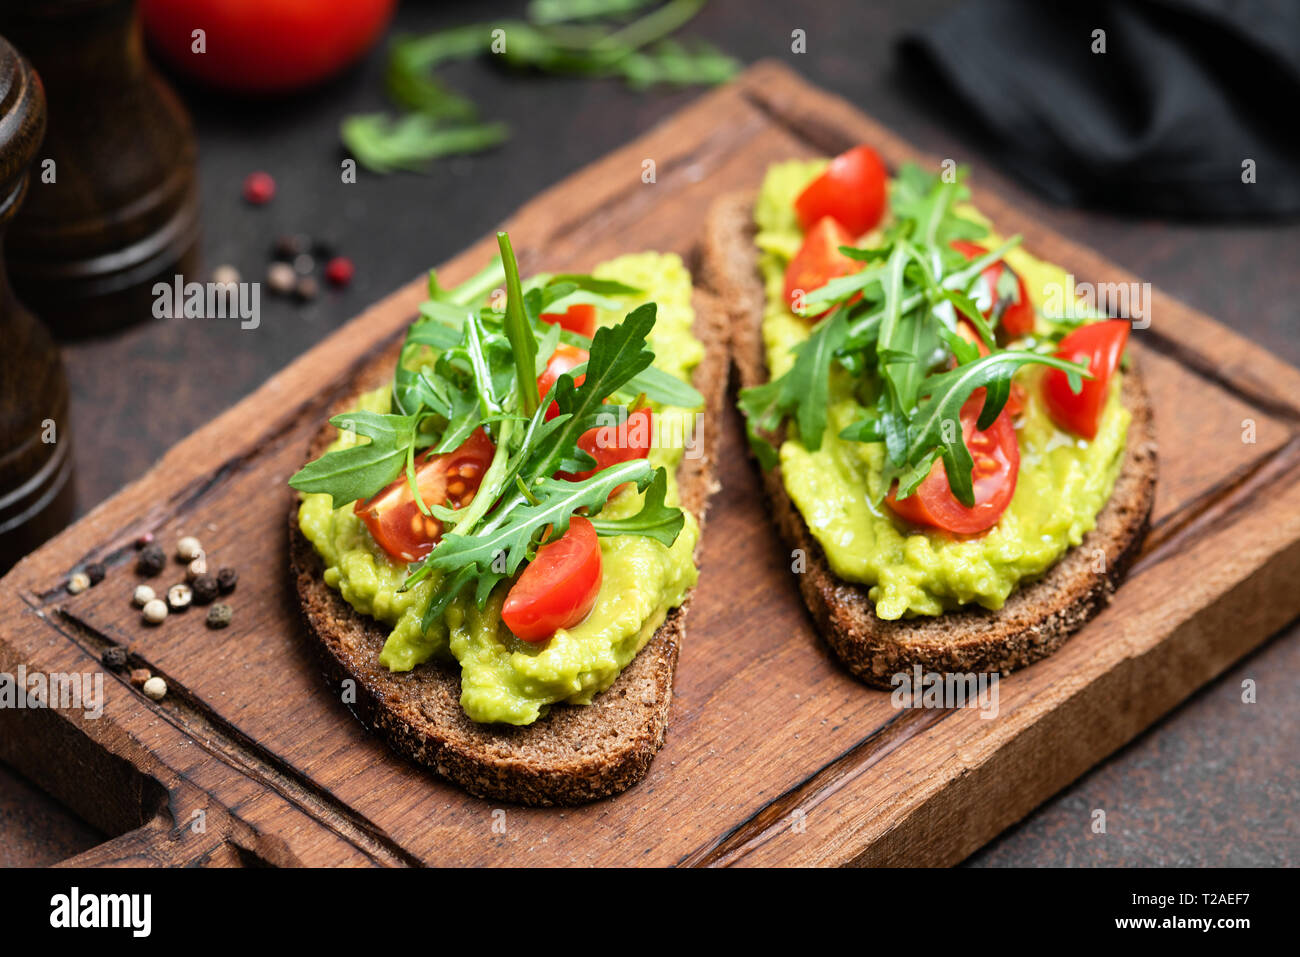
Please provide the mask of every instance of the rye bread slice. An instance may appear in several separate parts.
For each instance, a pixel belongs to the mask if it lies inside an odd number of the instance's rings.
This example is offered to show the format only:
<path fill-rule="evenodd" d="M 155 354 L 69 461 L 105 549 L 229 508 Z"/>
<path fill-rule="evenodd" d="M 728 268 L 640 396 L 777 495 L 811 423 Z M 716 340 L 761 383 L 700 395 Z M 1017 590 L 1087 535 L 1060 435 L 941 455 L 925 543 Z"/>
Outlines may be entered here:
<path fill-rule="evenodd" d="M 461 710 L 459 665 L 433 660 L 404 673 L 389 672 L 377 661 L 389 629 L 355 610 L 322 580 L 323 563 L 297 525 L 297 493 L 290 510 L 290 571 L 306 624 L 316 640 L 330 682 L 355 679 L 357 700 L 351 707 L 363 724 L 386 739 L 395 750 L 481 797 L 530 805 L 570 805 L 595 800 L 622 791 L 641 779 L 664 742 L 679 648 L 684 636 L 688 602 L 671 612 L 650 640 L 612 685 L 586 706 L 555 704 L 543 718 L 526 727 L 475 723 Z M 681 502 L 703 526 L 708 499 L 717 486 L 714 477 L 718 415 L 724 400 L 728 365 L 726 312 L 710 295 L 696 291 L 694 333 L 705 346 L 705 357 L 693 374 L 693 383 L 706 399 L 701 456 L 682 460 L 678 473 Z M 372 361 L 358 377 L 359 389 L 332 410 L 331 415 L 353 406 L 359 393 L 378 386 L 390 376 L 397 353 L 394 349 Z M 303 461 L 314 459 L 333 441 L 337 431 L 327 423 L 315 437 Z"/>
<path fill-rule="evenodd" d="M 808 570 L 797 577 L 802 596 L 830 647 L 856 676 L 875 687 L 890 687 L 890 677 L 918 665 L 927 672 L 1009 672 L 1047 656 L 1107 604 L 1138 551 L 1149 523 L 1156 481 L 1156 449 L 1151 408 L 1135 361 L 1125 376 L 1121 399 L 1132 414 L 1125 458 L 1111 498 L 1098 517 L 1097 527 L 1040 579 L 1015 591 L 998 612 L 973 606 L 934 617 L 888 621 L 877 618 L 866 587 L 839 579 L 829 568 L 823 552 L 784 488 L 779 466 L 762 476 L 777 526 L 789 547 L 803 549 Z M 742 387 L 765 383 L 768 374 L 761 330 L 764 301 L 752 216 L 754 194 L 735 193 L 716 199 L 707 218 L 701 275 L 703 284 L 725 303 L 730 314 L 732 351 Z M 1098 550 L 1105 555 L 1104 564 L 1097 564 Z"/>

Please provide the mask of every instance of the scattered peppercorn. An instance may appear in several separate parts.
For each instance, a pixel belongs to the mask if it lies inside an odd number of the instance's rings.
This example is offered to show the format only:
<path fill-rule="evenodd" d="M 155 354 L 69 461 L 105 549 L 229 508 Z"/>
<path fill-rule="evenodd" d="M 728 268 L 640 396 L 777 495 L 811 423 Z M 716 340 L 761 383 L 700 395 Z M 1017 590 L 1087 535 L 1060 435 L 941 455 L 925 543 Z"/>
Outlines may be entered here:
<path fill-rule="evenodd" d="M 166 557 L 161 547 L 153 543 L 148 543 L 141 549 L 136 568 L 138 573 L 150 577 L 156 575 L 165 567 Z"/>
<path fill-rule="evenodd" d="M 231 592 L 235 589 L 238 579 L 238 573 L 236 569 L 227 566 L 220 568 L 217 574 L 217 582 L 219 589 L 222 594 L 226 594 Z"/>
<path fill-rule="evenodd" d="M 283 262 L 275 262 L 268 267 L 266 278 L 267 284 L 273 293 L 284 295 L 290 294 L 294 289 L 297 279 L 292 266 Z"/>
<path fill-rule="evenodd" d="M 297 300 L 304 302 L 315 299 L 318 293 L 319 286 L 316 280 L 310 276 L 302 276 L 297 282 L 294 288 L 294 295 Z"/>
<path fill-rule="evenodd" d="M 206 619 L 206 623 L 208 627 L 216 629 L 227 627 L 231 622 L 233 616 L 233 612 L 230 605 L 223 603 L 218 603 L 213 605 L 209 611 Z"/>
<path fill-rule="evenodd" d="M 131 670 L 129 677 L 131 684 L 140 687 L 152 677 L 151 672 L 147 669 L 140 668 Z"/>
<path fill-rule="evenodd" d="M 70 576 L 66 584 L 66 589 L 69 594 L 77 594 L 83 591 L 90 586 L 91 582 L 88 576 L 85 572 L 77 572 Z"/>
<path fill-rule="evenodd" d="M 138 536 L 135 540 L 134 544 L 137 549 L 141 549 L 153 542 L 154 538 L 153 534 L 150 532 L 145 532 Z"/>
<path fill-rule="evenodd" d="M 204 574 L 195 578 L 191 584 L 194 604 L 207 605 L 215 599 L 219 591 L 217 579 L 210 575 Z"/>
<path fill-rule="evenodd" d="M 160 624 L 168 615 L 168 606 L 166 602 L 158 598 L 153 598 L 145 603 L 142 610 L 142 616 L 144 621 L 149 624 Z"/>
<path fill-rule="evenodd" d="M 146 696 L 155 701 L 162 700 L 166 695 L 168 690 L 165 681 L 161 677 L 153 676 L 144 682 L 142 689 Z"/>
<path fill-rule="evenodd" d="M 237 269 L 233 265 L 226 264 L 219 266 L 213 270 L 212 277 L 212 282 L 219 286 L 233 286 L 238 284 L 240 280 L 240 275 Z"/>
<path fill-rule="evenodd" d="M 201 554 L 187 564 L 187 577 L 191 582 L 195 579 L 208 573 L 208 568 L 205 555 Z"/>
<path fill-rule="evenodd" d="M 284 234 L 277 237 L 273 247 L 273 258 L 285 262 L 292 262 L 296 256 L 308 251 L 310 244 L 309 238 L 301 234 Z"/>
<path fill-rule="evenodd" d="M 201 544 L 197 538 L 193 536 L 185 536 L 177 541 L 177 555 L 180 560 L 187 563 L 199 557 L 204 553 Z"/>
<path fill-rule="evenodd" d="M 337 255 L 337 247 L 335 243 L 328 238 L 317 238 L 312 241 L 311 251 L 316 258 L 321 261 L 327 261 L 333 258 Z"/>
<path fill-rule="evenodd" d="M 351 260 L 340 256 L 330 260 L 326 266 L 325 277 L 330 284 L 337 287 L 344 287 L 348 285 L 354 276 L 354 266 Z"/>
<path fill-rule="evenodd" d="M 133 600 L 136 605 L 142 607 L 157 596 L 153 588 L 147 585 L 142 584 L 136 587 L 133 597 Z"/>
<path fill-rule="evenodd" d="M 89 584 L 93 586 L 97 584 L 103 580 L 105 576 L 105 569 L 102 563 L 98 562 L 92 562 L 85 566 L 84 570 L 89 580 Z"/>
<path fill-rule="evenodd" d="M 186 583 L 178 583 L 167 590 L 167 605 L 173 611 L 182 611 L 190 605 L 192 600 L 192 591 Z"/>
<path fill-rule="evenodd" d="M 293 258 L 292 264 L 295 272 L 302 276 L 310 275 L 315 270 L 315 260 L 309 253 L 303 252 Z"/>
<path fill-rule="evenodd" d="M 126 649 L 117 645 L 108 647 L 102 654 L 101 659 L 104 665 L 111 670 L 115 671 L 119 671 L 123 669 L 127 663 L 128 657 Z"/>
<path fill-rule="evenodd" d="M 270 201 L 275 194 L 276 186 L 274 179 L 268 174 L 260 171 L 248 174 L 244 181 L 242 191 L 244 199 L 252 205 L 263 205 Z"/>

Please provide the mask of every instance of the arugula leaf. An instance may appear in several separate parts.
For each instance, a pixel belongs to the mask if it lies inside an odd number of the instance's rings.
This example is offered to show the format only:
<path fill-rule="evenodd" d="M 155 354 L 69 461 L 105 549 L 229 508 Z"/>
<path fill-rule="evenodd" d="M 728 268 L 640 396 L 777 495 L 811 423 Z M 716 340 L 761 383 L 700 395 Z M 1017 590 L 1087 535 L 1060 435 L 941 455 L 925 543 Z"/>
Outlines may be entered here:
<path fill-rule="evenodd" d="M 307 464 L 290 478 L 289 485 L 303 493 L 329 493 L 336 508 L 356 500 L 369 498 L 384 488 L 400 474 L 414 440 L 414 420 L 412 416 L 386 415 L 364 411 L 354 411 L 335 416 L 329 421 L 338 428 L 351 430 L 371 441 L 330 452 Z"/>
<path fill-rule="evenodd" d="M 654 476 L 645 493 L 642 509 L 636 514 L 619 519 L 604 519 L 597 516 L 590 520 L 598 535 L 607 536 L 634 534 L 652 538 L 669 547 L 673 544 L 684 526 L 684 515 L 680 509 L 665 505 L 667 489 L 667 471 L 661 467 L 654 471 Z"/>
<path fill-rule="evenodd" d="M 540 403 L 536 377 L 538 373 L 538 351 L 536 338 L 524 312 L 523 297 L 515 256 L 507 233 L 500 231 L 497 236 L 503 262 L 506 268 L 507 288 L 507 304 L 505 322 L 505 331 L 512 348 L 518 377 L 517 383 L 523 412 L 530 417 L 534 414 Z"/>
<path fill-rule="evenodd" d="M 508 128 L 502 123 L 490 123 L 447 126 L 435 117 L 418 111 L 395 119 L 384 113 L 357 114 L 345 118 L 340 128 L 340 135 L 344 144 L 357 162 L 374 172 L 386 173 L 398 170 L 422 172 L 431 160 L 448 155 L 480 152 L 503 142 L 508 137 Z"/>
<path fill-rule="evenodd" d="M 537 502 L 518 505 L 506 516 L 498 518 L 473 535 L 447 534 L 429 556 L 428 563 L 433 568 L 444 569 L 473 564 L 481 571 L 490 571 L 500 556 L 504 556 L 497 567 L 503 567 L 507 575 L 513 575 L 524 561 L 534 554 L 539 533 L 548 528 L 552 529 L 550 538 L 557 538 L 567 531 L 570 518 L 581 507 L 597 513 L 614 489 L 626 482 L 635 482 L 640 489 L 650 484 L 654 471 L 644 458 L 614 465 L 579 483 L 546 477 L 530 483 L 529 488 Z"/>
<path fill-rule="evenodd" d="M 438 80 L 435 70 L 448 62 L 482 56 L 516 67 L 570 75 L 622 78 L 633 90 L 658 84 L 705 85 L 724 82 L 740 70 L 740 63 L 705 42 L 678 43 L 671 36 L 698 13 L 705 0 L 669 0 L 628 23 L 628 17 L 649 4 L 649 0 L 535 0 L 527 7 L 527 19 L 470 24 L 421 36 L 400 36 L 391 44 L 386 73 L 387 91 L 395 106 L 407 111 L 396 117 L 383 113 L 347 116 L 339 127 L 343 142 L 357 162 L 373 172 L 384 174 L 399 170 L 421 172 L 438 156 L 486 150 L 510 135 L 504 123 L 479 123 L 476 104 Z"/>

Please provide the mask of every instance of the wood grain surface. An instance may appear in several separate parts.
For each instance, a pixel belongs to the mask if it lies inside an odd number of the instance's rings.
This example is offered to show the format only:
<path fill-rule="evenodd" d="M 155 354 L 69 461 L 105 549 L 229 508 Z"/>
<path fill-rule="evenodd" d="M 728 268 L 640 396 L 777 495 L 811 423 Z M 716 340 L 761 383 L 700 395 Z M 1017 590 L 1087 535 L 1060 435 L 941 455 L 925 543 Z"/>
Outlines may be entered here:
<path fill-rule="evenodd" d="M 1052 658 L 1002 681 L 999 716 L 989 721 L 973 711 L 900 711 L 839 668 L 813 632 L 788 573 L 789 559 L 769 529 L 734 411 L 722 420 L 722 490 L 713 502 L 700 584 L 681 657 L 667 743 L 644 782 L 617 798 L 570 810 L 495 808 L 396 758 L 360 729 L 322 678 L 288 592 L 282 519 L 292 500 L 285 486 L 328 404 L 348 389 L 354 369 L 400 334 L 424 293 L 417 281 L 378 304 L 167 454 L 157 467 L 20 564 L 0 586 L 0 670 L 86 671 L 112 643 L 167 679 L 172 693 L 156 704 L 110 674 L 104 716 L 93 721 L 74 711 L 0 711 L 0 755 L 115 839 L 83 856 L 85 862 L 276 864 L 557 863 L 735 864 L 952 863 L 962 858 L 1123 743 L 1300 613 L 1300 594 L 1287 586 L 1300 570 L 1300 374 L 1211 320 L 1156 292 L 1151 327 L 1133 336 L 1155 405 L 1161 467 L 1152 536 L 1114 604 Z M 872 142 L 892 165 L 918 155 L 888 131 L 774 64 L 764 64 L 540 196 L 508 221 L 524 269 L 581 269 L 635 247 L 692 251 L 702 210 L 718 191 L 757 184 L 768 162 Z M 194 611 L 145 631 L 130 603 L 134 537 L 147 529 L 167 544 L 182 533 L 199 534 L 213 559 L 241 567 L 234 625 L 212 633 Z M 1021 232 L 1030 251 L 1064 265 L 1081 280 L 1127 282 L 1134 278 L 976 187 L 976 201 L 1004 233 Z M 67 573 L 92 558 L 109 564 L 107 580 L 76 597 L 61 591 Z M 487 237 L 445 267 L 450 282 L 469 275 L 491 252 Z M 656 160 L 656 183 L 640 181 L 646 158 Z"/>

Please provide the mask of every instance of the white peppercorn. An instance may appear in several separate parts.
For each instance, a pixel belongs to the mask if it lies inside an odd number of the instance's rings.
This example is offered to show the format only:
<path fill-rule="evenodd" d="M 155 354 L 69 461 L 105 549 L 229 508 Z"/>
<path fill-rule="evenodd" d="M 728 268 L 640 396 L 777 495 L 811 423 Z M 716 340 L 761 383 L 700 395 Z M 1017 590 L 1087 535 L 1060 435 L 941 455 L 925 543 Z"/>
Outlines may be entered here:
<path fill-rule="evenodd" d="M 162 677 L 154 676 L 144 682 L 142 689 L 145 695 L 155 701 L 159 701 L 165 697 L 167 693 L 167 685 Z"/>
<path fill-rule="evenodd" d="M 67 591 L 71 594 L 77 594 L 83 591 L 91 585 L 89 576 L 83 572 L 75 572 L 69 579 L 66 585 Z"/>
<path fill-rule="evenodd" d="M 183 536 L 177 543 L 177 555 L 182 561 L 189 562 L 200 556 L 203 552 L 202 546 L 198 539 L 192 536 Z"/>
<path fill-rule="evenodd" d="M 189 586 L 184 583 L 179 583 L 169 588 L 167 594 L 167 603 L 171 610 L 175 611 L 179 611 L 188 607 L 192 600 L 192 592 Z"/>
<path fill-rule="evenodd" d="M 168 615 L 168 606 L 162 599 L 154 598 L 145 603 L 142 610 L 142 615 L 145 622 L 151 624 L 160 624 Z"/>
<path fill-rule="evenodd" d="M 134 590 L 133 600 L 136 605 L 143 608 L 148 603 L 156 598 L 156 593 L 150 586 L 141 584 Z"/>
<path fill-rule="evenodd" d="M 201 553 L 187 565 L 187 578 L 191 581 L 199 577 L 207 574 L 208 568 L 205 555 Z"/>

